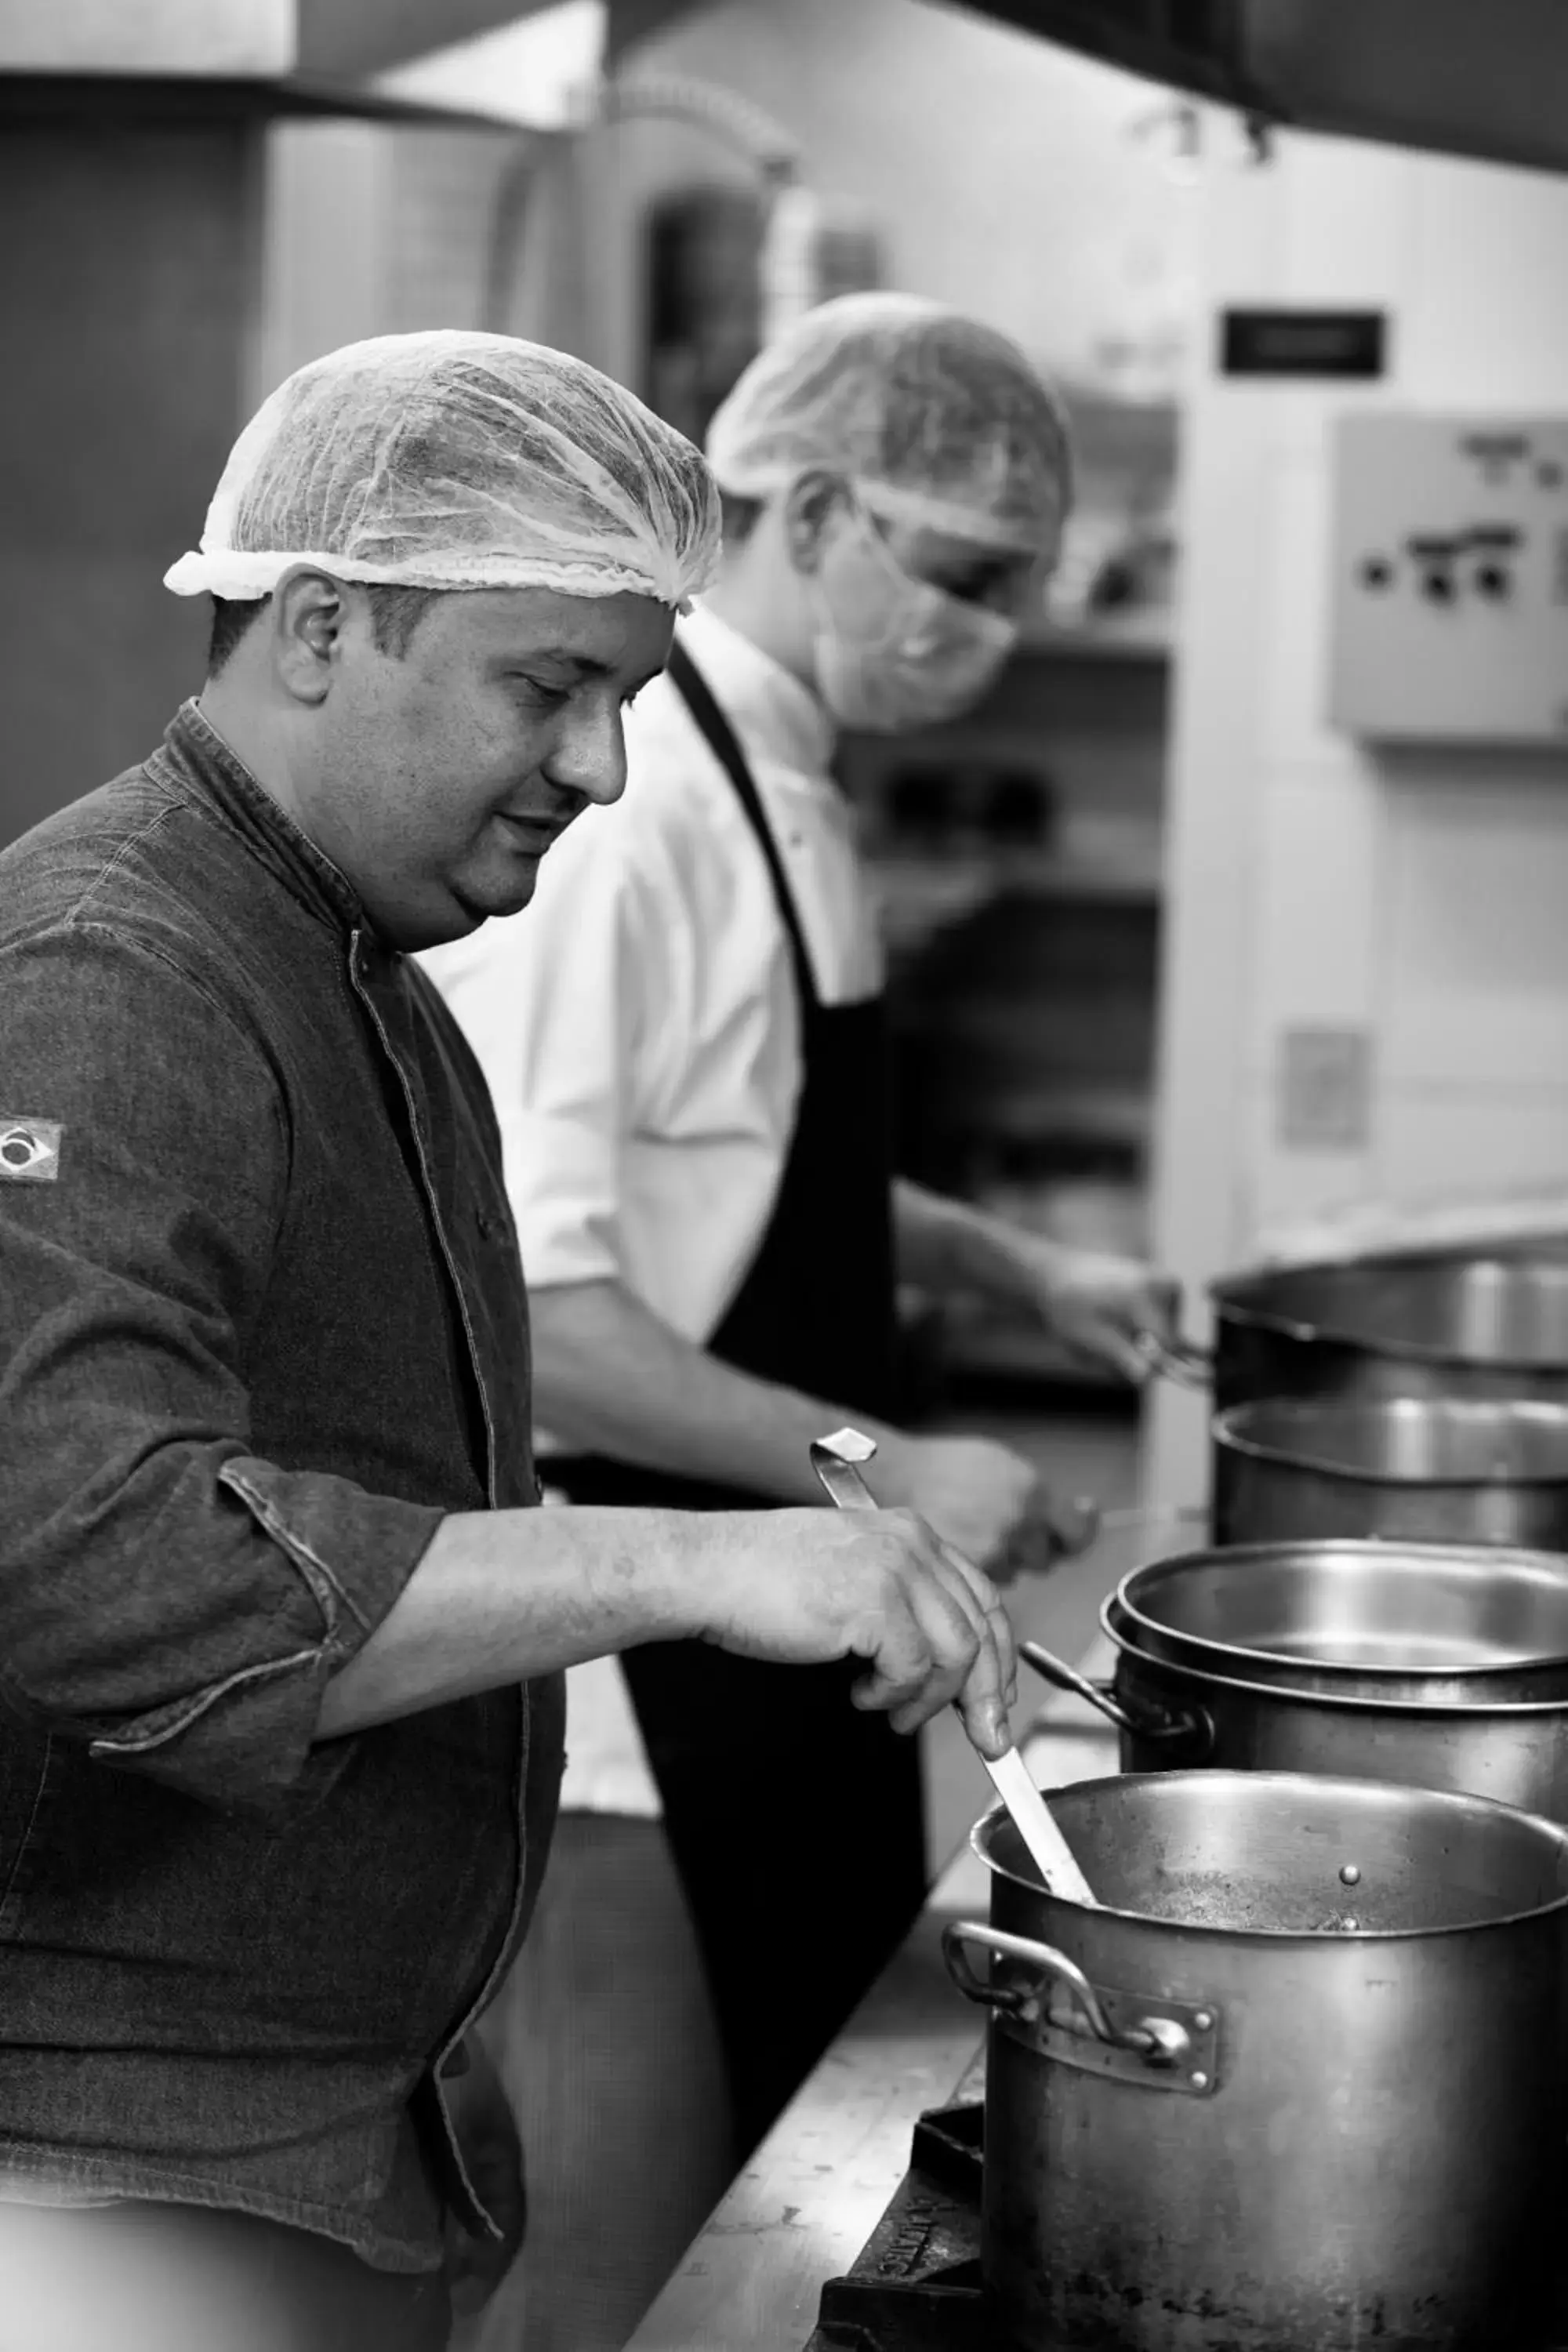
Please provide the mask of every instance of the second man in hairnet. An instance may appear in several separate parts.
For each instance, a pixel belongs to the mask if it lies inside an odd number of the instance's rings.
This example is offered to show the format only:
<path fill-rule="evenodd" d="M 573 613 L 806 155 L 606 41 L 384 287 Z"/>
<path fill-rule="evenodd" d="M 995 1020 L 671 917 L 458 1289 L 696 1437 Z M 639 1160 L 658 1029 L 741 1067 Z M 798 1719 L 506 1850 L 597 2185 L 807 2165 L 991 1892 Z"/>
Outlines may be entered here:
<path fill-rule="evenodd" d="M 628 721 L 628 790 L 561 843 L 531 912 L 440 952 L 431 967 L 481 1059 L 497 1105 L 536 1323 L 536 1394 L 550 1486 L 577 1502 L 668 1502 L 716 1510 L 815 1500 L 808 1442 L 851 1419 L 879 1441 L 868 1481 L 993 1572 L 1047 1553 L 1064 1519 L 1029 1465 L 992 1443 L 895 1429 L 895 1284 L 1002 1294 L 1134 1374 L 1143 1335 L 1168 1326 L 1170 1294 L 1140 1265 L 1077 1256 L 896 1181 L 889 1160 L 879 954 L 846 804 L 829 772 L 839 728 L 900 731 L 952 718 L 995 678 L 1055 558 L 1070 490 L 1061 412 L 1037 372 L 1005 338 L 943 308 L 879 295 L 825 305 L 755 361 L 713 423 L 709 453 L 726 502 L 723 570 Z M 800 1675 L 690 1643 L 652 1646 L 576 1683 L 567 1808 L 661 1814 L 707 1963 L 734 2095 L 737 2153 L 752 2146 L 826 2044 L 918 1908 L 926 1881 L 918 1746 L 847 1705 L 839 1669 Z"/>

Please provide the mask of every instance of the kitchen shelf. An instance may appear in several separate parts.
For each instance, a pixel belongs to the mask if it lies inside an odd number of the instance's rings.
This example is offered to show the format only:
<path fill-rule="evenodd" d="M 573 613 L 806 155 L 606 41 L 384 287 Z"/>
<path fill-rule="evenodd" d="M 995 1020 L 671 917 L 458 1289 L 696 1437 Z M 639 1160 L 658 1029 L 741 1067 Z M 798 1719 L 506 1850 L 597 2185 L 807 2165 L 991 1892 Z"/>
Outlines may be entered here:
<path fill-rule="evenodd" d="M 1053 1085 L 1047 1080 L 1027 1090 L 990 1087 L 974 1106 L 973 1124 L 1000 1144 L 1019 1143 L 1040 1149 L 1052 1144 L 1092 1145 L 1138 1157 L 1148 1153 L 1153 1121 L 1152 1097 L 1148 1091 Z M 955 1125 L 964 1123 L 969 1106 L 955 1093 L 948 1113 Z"/>
<path fill-rule="evenodd" d="M 866 865 L 884 898 L 912 908 L 955 907 L 960 912 L 1001 894 L 1032 897 L 1043 902 L 1142 906 L 1158 905 L 1163 893 L 1160 873 L 1140 866 L 1079 864 L 1038 853 L 1005 851 L 969 853 L 959 851 L 946 856 L 869 854 Z"/>
<path fill-rule="evenodd" d="M 1163 663 L 1172 658 L 1173 648 L 1170 616 L 1163 612 L 1100 619 L 1069 627 L 1040 620 L 1025 627 L 1017 651 L 1021 657 L 1114 662 Z"/>

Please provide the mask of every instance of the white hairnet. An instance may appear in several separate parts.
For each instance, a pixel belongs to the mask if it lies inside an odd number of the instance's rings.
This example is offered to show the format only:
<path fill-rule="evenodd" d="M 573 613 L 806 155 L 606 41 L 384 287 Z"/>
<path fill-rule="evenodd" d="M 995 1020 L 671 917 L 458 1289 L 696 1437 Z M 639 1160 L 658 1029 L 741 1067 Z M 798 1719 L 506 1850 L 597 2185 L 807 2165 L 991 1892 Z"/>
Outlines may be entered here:
<path fill-rule="evenodd" d="M 677 606 L 707 585 L 718 561 L 719 499 L 700 452 L 617 383 L 572 356 L 507 336 L 445 330 L 378 338 L 346 346 L 303 367 L 272 393 L 236 442 L 208 510 L 199 552 L 186 552 L 164 576 L 173 592 L 249 601 L 269 593 L 290 565 L 315 562 L 342 579 L 440 589 L 536 586 L 591 597 L 629 591 Z"/>
<path fill-rule="evenodd" d="M 752 362 L 710 422 L 707 454 L 723 491 L 758 499 L 785 488 L 805 471 L 819 467 L 850 477 L 870 505 L 884 514 L 1033 551 L 1049 542 L 1062 517 L 1070 488 L 1070 452 L 1065 415 L 1055 394 L 1023 352 L 1001 333 L 942 305 L 895 293 L 845 296 L 806 313 Z"/>

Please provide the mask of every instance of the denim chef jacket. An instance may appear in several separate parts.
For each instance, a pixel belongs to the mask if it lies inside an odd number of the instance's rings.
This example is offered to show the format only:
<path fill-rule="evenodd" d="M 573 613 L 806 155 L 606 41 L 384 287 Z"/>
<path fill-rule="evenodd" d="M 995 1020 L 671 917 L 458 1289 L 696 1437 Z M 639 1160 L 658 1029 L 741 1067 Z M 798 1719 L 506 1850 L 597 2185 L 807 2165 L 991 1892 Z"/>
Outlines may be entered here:
<path fill-rule="evenodd" d="M 560 1777 L 563 1708 L 560 1677 L 458 1702 L 312 1748 L 322 1685 L 384 1618 L 447 1512 L 534 1504 L 526 1302 L 489 1097 L 458 1031 L 420 971 L 377 943 L 352 891 L 188 704 L 151 758 L 0 853 L 0 2170 L 7 2195 L 148 2197 L 242 2210 L 328 2234 L 386 2270 L 438 2264 L 444 2204 L 485 2227 L 448 2125 L 439 2079 L 521 1938 L 547 1848 Z"/>

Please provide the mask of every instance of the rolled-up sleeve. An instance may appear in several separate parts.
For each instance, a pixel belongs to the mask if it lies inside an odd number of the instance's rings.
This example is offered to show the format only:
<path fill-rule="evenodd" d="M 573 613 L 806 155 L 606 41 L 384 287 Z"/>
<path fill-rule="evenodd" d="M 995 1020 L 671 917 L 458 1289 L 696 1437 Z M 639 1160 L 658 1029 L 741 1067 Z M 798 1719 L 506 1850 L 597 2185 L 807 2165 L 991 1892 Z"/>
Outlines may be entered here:
<path fill-rule="evenodd" d="M 287 1192 L 289 1148 L 282 1089 L 260 1042 L 155 945 L 100 926 L 61 926 L 0 952 L 0 1701 L 26 1721 L 83 1744 L 106 1766 L 139 1769 L 218 1805 L 268 1803 L 334 1770 L 342 1756 L 311 1749 L 323 1685 L 385 1617 L 443 1517 L 437 1509 L 369 1494 L 349 1480 L 257 1459 L 244 1370 L 246 1334 L 261 1312 Z"/>
<path fill-rule="evenodd" d="M 532 904 L 520 916 L 484 926 L 472 939 L 424 959 L 481 1065 L 496 1110 L 510 1202 L 529 1287 L 534 1290 L 622 1276 L 626 1268 L 623 1222 L 626 1148 L 654 1081 L 658 1038 L 677 1016 L 659 926 L 653 862 L 663 854 L 623 805 L 584 814 L 546 859 Z"/>

